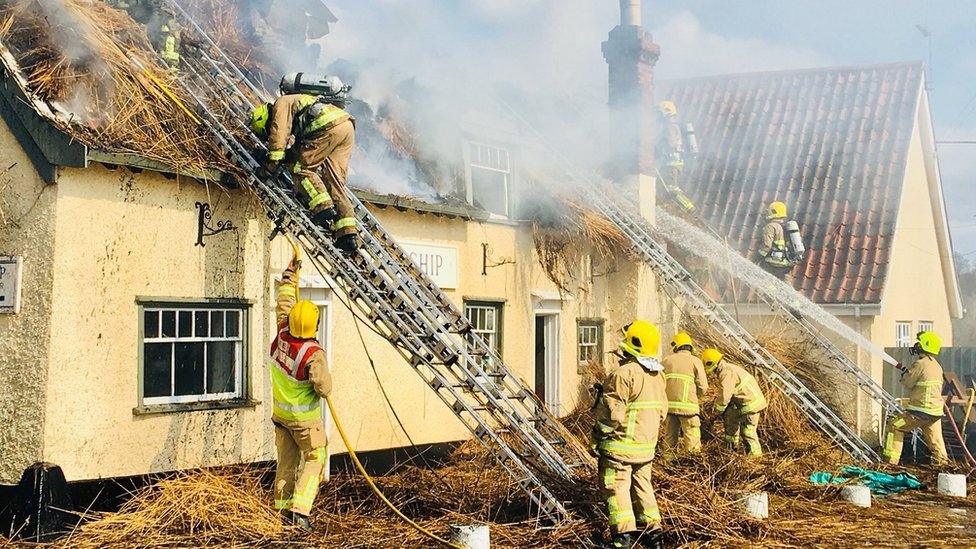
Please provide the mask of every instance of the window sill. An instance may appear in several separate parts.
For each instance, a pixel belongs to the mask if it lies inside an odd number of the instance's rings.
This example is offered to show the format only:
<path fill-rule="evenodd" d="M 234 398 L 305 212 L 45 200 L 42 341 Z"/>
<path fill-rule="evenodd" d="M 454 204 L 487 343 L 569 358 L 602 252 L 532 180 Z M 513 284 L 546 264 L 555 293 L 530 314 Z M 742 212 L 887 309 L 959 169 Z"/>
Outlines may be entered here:
<path fill-rule="evenodd" d="M 146 405 L 133 408 L 133 416 L 142 416 L 166 414 L 200 411 L 207 411 L 249 408 L 255 408 L 262 403 L 256 400 L 248 399 L 233 399 L 220 401 L 189 403 Z"/>

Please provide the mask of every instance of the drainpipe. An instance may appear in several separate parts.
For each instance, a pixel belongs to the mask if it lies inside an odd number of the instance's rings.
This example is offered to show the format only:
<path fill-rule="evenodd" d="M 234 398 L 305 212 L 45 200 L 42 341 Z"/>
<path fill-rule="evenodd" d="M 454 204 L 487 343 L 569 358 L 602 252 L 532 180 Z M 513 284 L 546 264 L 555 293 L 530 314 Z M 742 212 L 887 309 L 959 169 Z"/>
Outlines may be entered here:
<path fill-rule="evenodd" d="M 621 21 L 620 22 L 621 26 L 641 26 L 641 4 L 640 0 L 620 0 Z"/>

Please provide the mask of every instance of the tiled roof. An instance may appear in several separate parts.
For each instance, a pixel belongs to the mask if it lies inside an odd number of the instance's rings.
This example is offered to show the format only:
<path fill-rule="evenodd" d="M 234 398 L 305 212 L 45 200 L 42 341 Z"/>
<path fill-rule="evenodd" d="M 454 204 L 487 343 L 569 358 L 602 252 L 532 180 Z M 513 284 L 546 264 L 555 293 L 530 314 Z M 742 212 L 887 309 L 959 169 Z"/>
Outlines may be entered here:
<path fill-rule="evenodd" d="M 676 102 L 682 121 L 694 123 L 701 150 L 699 160 L 689 166 L 682 183 L 707 222 L 748 257 L 758 259 L 765 205 L 777 199 L 788 203 L 791 217 L 800 223 L 808 251 L 806 260 L 791 271 L 792 285 L 817 303 L 879 304 L 885 281 L 923 75 L 922 62 L 706 77 L 658 83 L 658 98 Z"/>

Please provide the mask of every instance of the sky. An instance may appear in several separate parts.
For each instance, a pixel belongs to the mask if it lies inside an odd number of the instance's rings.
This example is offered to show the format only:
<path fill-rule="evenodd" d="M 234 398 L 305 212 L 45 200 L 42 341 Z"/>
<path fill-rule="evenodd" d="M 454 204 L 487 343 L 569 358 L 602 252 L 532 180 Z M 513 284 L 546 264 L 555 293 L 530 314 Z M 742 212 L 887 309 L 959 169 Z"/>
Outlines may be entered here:
<path fill-rule="evenodd" d="M 915 25 L 921 25 L 931 34 L 930 95 L 937 141 L 976 140 L 976 0 L 755 0 L 732 2 L 725 0 L 643 0 L 643 22 L 663 51 L 655 75 L 663 79 L 714 74 L 929 59 L 929 41 Z M 558 93 L 566 88 L 580 89 L 594 102 L 606 102 L 606 70 L 599 45 L 619 19 L 618 2 L 581 0 L 325 0 L 339 19 L 324 42 L 325 57 L 381 61 L 401 74 L 415 76 L 420 82 L 465 88 L 490 79 L 517 82 L 529 91 Z M 955 251 L 976 260 L 976 144 L 938 144 L 944 187 Z M 359 91 L 369 96 L 382 90 L 381 85 Z"/>

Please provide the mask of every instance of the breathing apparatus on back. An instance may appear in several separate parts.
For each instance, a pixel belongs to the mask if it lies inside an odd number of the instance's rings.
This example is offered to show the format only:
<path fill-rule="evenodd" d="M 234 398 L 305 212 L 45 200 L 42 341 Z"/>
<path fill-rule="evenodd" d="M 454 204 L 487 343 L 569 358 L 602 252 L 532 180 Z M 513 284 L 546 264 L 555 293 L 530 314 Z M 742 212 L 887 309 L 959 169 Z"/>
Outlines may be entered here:
<path fill-rule="evenodd" d="M 280 91 L 284 94 L 300 93 L 317 96 L 325 102 L 335 104 L 341 107 L 348 98 L 351 86 L 345 85 L 337 76 L 307 74 L 302 72 L 285 74 L 280 83 Z"/>

